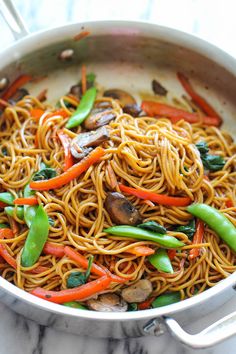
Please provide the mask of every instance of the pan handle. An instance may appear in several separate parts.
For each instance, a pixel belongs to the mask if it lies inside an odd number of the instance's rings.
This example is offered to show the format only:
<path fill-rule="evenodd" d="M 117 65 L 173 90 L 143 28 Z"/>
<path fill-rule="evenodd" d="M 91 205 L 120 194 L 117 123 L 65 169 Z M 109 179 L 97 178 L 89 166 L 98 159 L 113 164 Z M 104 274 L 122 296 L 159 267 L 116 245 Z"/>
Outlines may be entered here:
<path fill-rule="evenodd" d="M 236 335 L 236 312 L 234 312 L 222 318 L 213 324 L 198 333 L 193 335 L 186 332 L 179 324 L 176 320 L 172 318 L 167 316 L 163 316 L 160 320 L 158 319 L 152 320 L 144 329 L 145 332 L 150 334 L 159 335 L 163 333 L 165 327 L 173 337 L 183 344 L 195 349 L 202 349 L 210 347 L 215 345 L 235 335 Z"/>
<path fill-rule="evenodd" d="M 15 7 L 12 1 L 13 0 L 0 0 L 0 12 L 2 15 L 5 21 L 12 33 L 15 39 L 17 40 L 22 38 L 29 34 L 29 32 L 22 18 Z"/>

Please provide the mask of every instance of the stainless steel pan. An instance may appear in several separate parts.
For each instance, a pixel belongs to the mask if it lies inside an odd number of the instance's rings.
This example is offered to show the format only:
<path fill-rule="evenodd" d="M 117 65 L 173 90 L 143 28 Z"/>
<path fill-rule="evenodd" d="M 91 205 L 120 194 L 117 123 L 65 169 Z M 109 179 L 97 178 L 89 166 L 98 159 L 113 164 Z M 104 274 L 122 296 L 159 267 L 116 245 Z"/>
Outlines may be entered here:
<path fill-rule="evenodd" d="M 9 0 L 4 0 L 0 8 L 17 41 L 0 53 L 0 76 L 12 80 L 21 73 L 28 73 L 38 77 L 47 75 L 45 79 L 31 87 L 30 92 L 37 95 L 42 88 L 49 88 L 49 100 L 53 100 L 64 93 L 79 78 L 79 64 L 85 61 L 89 69 L 97 73 L 98 82 L 106 87 L 119 87 L 134 92 L 139 99 L 141 92 L 150 92 L 150 83 L 153 78 L 158 78 L 170 91 L 178 94 L 182 92 L 175 75 L 177 70 L 183 71 L 195 79 L 194 84 L 214 105 L 224 118 L 226 127 L 233 133 L 235 129 L 236 95 L 236 63 L 234 59 L 210 44 L 184 33 L 150 24 L 118 21 L 112 22 L 94 22 L 74 24 L 30 35 L 29 36 L 21 19 Z M 57 329 L 84 335 L 119 338 L 152 335 L 157 336 L 167 330 L 181 342 L 195 348 L 208 347 L 236 334 L 236 311 L 196 335 L 187 334 L 178 323 L 184 324 L 185 320 L 193 319 L 215 310 L 235 294 L 236 272 L 207 291 L 182 302 L 161 308 L 137 312 L 117 313 L 105 313 L 77 310 L 44 301 L 29 294 L 0 278 L 0 299 L 17 312 L 44 325 L 49 325 Z M 68 48 L 73 50 L 72 61 L 62 61 L 58 59 L 60 52 Z M 74 41 L 74 36 L 86 29 L 92 34 L 80 41 Z"/>

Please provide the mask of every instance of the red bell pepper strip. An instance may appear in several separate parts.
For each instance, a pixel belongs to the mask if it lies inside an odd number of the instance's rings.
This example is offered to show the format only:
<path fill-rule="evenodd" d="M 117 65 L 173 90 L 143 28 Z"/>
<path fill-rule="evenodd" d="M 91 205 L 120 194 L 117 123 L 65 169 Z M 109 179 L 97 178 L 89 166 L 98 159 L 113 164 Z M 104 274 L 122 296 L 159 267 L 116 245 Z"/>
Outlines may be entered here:
<path fill-rule="evenodd" d="M 37 198 L 35 197 L 30 197 L 26 198 L 17 198 L 12 202 L 16 205 L 37 205 L 39 204 Z"/>
<path fill-rule="evenodd" d="M 46 242 L 44 246 L 43 251 L 46 255 L 47 254 L 53 255 L 59 258 L 62 258 L 65 254 L 64 250 L 64 246 L 63 245 L 55 244 L 57 243 Z"/>
<path fill-rule="evenodd" d="M 21 75 L 14 81 L 12 83 L 3 94 L 1 98 L 6 101 L 12 97 L 16 92 L 16 91 L 27 83 L 31 80 L 32 80 L 32 76 L 28 75 Z"/>
<path fill-rule="evenodd" d="M 150 200 L 153 202 L 163 205 L 172 206 L 176 206 L 183 207 L 188 205 L 191 203 L 191 199 L 188 197 L 174 197 L 170 196 L 147 191 L 130 187 L 120 184 L 119 183 L 119 187 L 121 191 L 128 194 L 133 195 L 141 199 Z"/>
<path fill-rule="evenodd" d="M 232 200 L 230 199 L 228 199 L 225 203 L 228 209 L 229 208 L 234 207 L 234 204 Z"/>
<path fill-rule="evenodd" d="M 165 117 L 169 118 L 172 122 L 173 124 L 177 122 L 182 119 L 190 123 L 195 123 L 202 122 L 203 124 L 211 126 L 211 125 L 216 126 L 220 126 L 221 122 L 218 117 L 201 116 L 201 117 L 197 114 L 188 112 L 182 109 L 176 108 L 176 107 L 165 104 L 152 101 L 143 101 L 141 105 L 142 110 L 146 112 L 148 116 L 154 117 L 157 116 Z"/>
<path fill-rule="evenodd" d="M 30 293 L 40 298 L 59 304 L 71 301 L 82 300 L 86 299 L 89 297 L 107 289 L 109 286 L 112 280 L 109 276 L 105 275 L 105 276 L 99 278 L 95 280 L 75 288 L 58 291 L 52 291 L 46 290 L 42 288 L 37 288 Z"/>
<path fill-rule="evenodd" d="M 193 244 L 197 244 L 202 243 L 202 241 L 204 233 L 204 222 L 201 220 L 197 220 L 196 226 L 196 230 L 193 239 Z M 200 250 L 199 248 L 194 248 L 190 250 L 190 252 L 189 259 L 193 259 L 199 256 Z"/>
<path fill-rule="evenodd" d="M 145 310 L 151 308 L 151 305 L 155 298 L 156 297 L 152 297 L 150 298 L 145 301 L 138 304 L 138 310 Z"/>
<path fill-rule="evenodd" d="M 105 267 L 101 267 L 98 265 L 94 263 L 93 262 L 91 269 L 91 273 L 101 276 L 107 275 L 114 281 L 120 283 L 126 282 L 128 280 L 125 278 L 123 278 L 113 274 L 106 268 Z M 71 247 L 67 246 L 65 246 L 64 251 L 67 256 L 71 259 L 73 260 L 79 265 L 85 269 L 89 268 L 88 267 L 88 260 L 78 252 L 73 250 Z"/>
<path fill-rule="evenodd" d="M 167 251 L 169 259 L 172 260 L 175 258 L 176 254 L 176 249 L 170 249 Z"/>
<path fill-rule="evenodd" d="M 0 256 L 10 265 L 11 265 L 15 270 L 17 266 L 16 261 L 12 256 L 11 256 L 6 248 L 5 244 L 0 244 Z M 7 238 L 7 239 L 15 237 L 14 236 L 12 230 L 8 228 L 3 228 L 5 229 L 0 229 L 0 239 L 2 239 Z"/>
<path fill-rule="evenodd" d="M 194 103 L 200 107 L 207 116 L 213 117 L 217 117 L 219 121 L 219 126 L 222 121 L 222 119 L 212 106 L 201 96 L 196 92 L 190 83 L 188 78 L 183 74 L 179 72 L 178 71 L 177 76 L 181 84 L 185 90 L 189 95 L 192 99 Z"/>
<path fill-rule="evenodd" d="M 74 160 L 73 162 L 73 157 L 71 153 L 70 146 L 71 139 L 65 134 L 64 134 L 62 130 L 61 130 L 57 132 L 59 138 L 61 142 L 64 149 L 65 160 L 64 165 L 64 171 L 67 171 L 72 165 L 73 167 Z"/>
<path fill-rule="evenodd" d="M 38 181 L 31 181 L 30 184 L 30 188 L 34 190 L 48 190 L 52 189 L 59 188 L 68 183 L 79 176 L 84 172 L 92 165 L 100 160 L 100 159 L 104 154 L 105 153 L 103 148 L 99 147 L 98 147 L 92 151 L 89 155 L 76 164 L 74 165 L 62 174 L 48 180 Z"/>

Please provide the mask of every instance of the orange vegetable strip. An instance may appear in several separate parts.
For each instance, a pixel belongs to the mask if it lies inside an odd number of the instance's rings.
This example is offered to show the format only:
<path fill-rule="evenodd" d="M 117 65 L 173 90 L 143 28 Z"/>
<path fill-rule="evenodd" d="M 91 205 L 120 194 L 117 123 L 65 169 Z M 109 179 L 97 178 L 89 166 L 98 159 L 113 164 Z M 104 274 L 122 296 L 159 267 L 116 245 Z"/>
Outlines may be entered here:
<path fill-rule="evenodd" d="M 84 65 L 82 65 L 81 71 L 82 75 L 81 78 L 82 94 L 84 94 L 85 93 L 87 89 L 87 85 L 86 72 L 86 66 Z"/>
<path fill-rule="evenodd" d="M 152 248 L 145 246 L 136 246 L 132 248 L 131 248 L 125 252 L 127 252 L 133 254 L 137 256 L 146 256 L 154 254 L 155 252 Z"/>
<path fill-rule="evenodd" d="M 0 244 L 0 256 L 10 265 L 11 265 L 15 270 L 17 266 L 16 261 L 9 253 L 5 245 L 6 244 Z M 4 228 L 6 229 L 0 229 L 0 237 L 1 239 L 6 238 L 8 239 L 13 237 L 14 236 L 12 230 L 8 228 Z"/>
<path fill-rule="evenodd" d="M 59 130 L 57 133 L 58 136 L 61 142 L 64 149 L 65 160 L 64 165 L 64 171 L 67 171 L 72 165 L 73 167 L 74 160 L 73 162 L 73 157 L 71 153 L 70 146 L 71 139 L 65 134 L 64 134 L 62 130 Z"/>
<path fill-rule="evenodd" d="M 46 242 L 44 246 L 43 251 L 46 255 L 47 254 L 53 255 L 59 258 L 62 258 L 65 254 L 64 250 L 64 246 L 63 245 L 55 244 L 57 243 Z"/>
<path fill-rule="evenodd" d="M 188 78 L 183 74 L 179 72 L 178 71 L 177 76 L 181 84 L 185 90 L 189 95 L 192 98 L 193 102 L 199 106 L 207 116 L 217 117 L 221 123 L 222 121 L 222 119 L 212 106 L 201 96 L 196 92 L 190 83 Z"/>
<path fill-rule="evenodd" d="M 30 112 L 32 117 L 38 120 L 42 117 L 41 116 L 46 112 L 44 110 L 37 108 L 33 108 Z"/>
<path fill-rule="evenodd" d="M 169 259 L 172 260 L 175 258 L 176 254 L 176 249 L 170 249 L 167 251 Z"/>
<path fill-rule="evenodd" d="M 52 189 L 59 188 L 68 183 L 79 176 L 85 171 L 92 165 L 98 161 L 100 160 L 100 159 L 104 154 L 104 149 L 100 147 L 98 147 L 95 149 L 87 156 L 79 162 L 60 175 L 55 177 L 48 180 L 38 181 L 31 181 L 30 184 L 30 188 L 34 190 L 48 190 Z"/>
<path fill-rule="evenodd" d="M 75 36 L 74 37 L 73 39 L 76 41 L 78 41 L 88 36 L 90 33 L 89 31 L 83 31 L 81 32 Z"/>
<path fill-rule="evenodd" d="M 138 304 L 138 310 L 143 310 L 148 309 L 150 308 L 153 301 L 154 301 L 155 297 L 151 297 L 151 298 L 143 302 Z"/>
<path fill-rule="evenodd" d="M 18 233 L 19 229 L 18 223 L 13 219 L 15 218 L 9 217 L 9 221 L 13 234 L 16 235 Z"/>
<path fill-rule="evenodd" d="M 162 205 L 173 206 L 186 206 L 190 204 L 192 200 L 188 197 L 174 197 L 166 195 L 159 194 L 152 192 L 146 191 L 139 189 L 134 188 L 119 184 L 119 187 L 121 191 L 131 195 L 133 195 L 141 199 L 147 199 L 151 201 Z"/>
<path fill-rule="evenodd" d="M 110 164 L 108 164 L 107 167 L 108 174 L 110 179 L 110 185 L 113 190 L 118 184 L 115 173 L 114 172 Z"/>
<path fill-rule="evenodd" d="M 100 266 L 94 263 L 93 262 L 91 269 L 91 273 L 101 276 L 108 275 L 113 281 L 117 282 L 122 283 L 127 281 L 127 279 L 120 277 L 111 273 L 107 268 L 103 267 Z M 71 247 L 67 246 L 65 246 L 64 251 L 67 256 L 71 259 L 73 260 L 79 265 L 85 269 L 89 268 L 88 267 L 88 260 L 77 251 L 73 250 Z"/>
<path fill-rule="evenodd" d="M 52 291 L 46 290 L 42 288 L 37 288 L 30 293 L 40 298 L 59 304 L 71 301 L 79 300 L 83 300 L 96 294 L 107 289 L 111 283 L 112 279 L 106 275 L 95 280 L 80 286 L 76 288 L 69 289 L 58 291 Z"/>
<path fill-rule="evenodd" d="M 50 269 L 49 267 L 41 266 L 37 266 L 37 267 L 29 271 L 31 273 L 35 274 L 39 274 L 44 272 Z"/>
<path fill-rule="evenodd" d="M 28 197 L 24 198 L 16 198 L 13 203 L 16 205 L 37 205 L 39 204 L 37 198 L 35 197 Z"/>
<path fill-rule="evenodd" d="M 201 220 L 197 220 L 196 226 L 196 230 L 193 239 L 193 244 L 197 244 L 202 243 L 202 241 L 204 233 L 204 222 Z M 189 259 L 193 259 L 199 256 L 200 250 L 199 248 L 194 248 L 190 250 L 190 252 Z"/>
<path fill-rule="evenodd" d="M 229 208 L 234 207 L 234 204 L 232 200 L 230 199 L 228 199 L 225 203 L 228 209 Z"/>
<path fill-rule="evenodd" d="M 70 247 L 69 246 L 65 246 L 64 249 L 65 255 L 66 255 L 71 259 L 73 260 L 79 265 L 83 268 L 86 269 L 88 268 L 88 260 L 78 252 L 74 250 Z M 99 276 L 103 276 L 107 274 L 107 272 L 95 263 L 92 263 L 91 272 L 91 273 L 95 274 Z"/>
<path fill-rule="evenodd" d="M 0 106 L 5 107 L 7 107 L 11 105 L 6 101 L 0 98 Z"/>
<path fill-rule="evenodd" d="M 147 115 L 153 117 L 158 116 L 165 117 L 169 118 L 172 122 L 173 123 L 175 123 L 182 119 L 190 123 L 195 123 L 202 122 L 203 124 L 211 126 L 211 125 L 216 126 L 220 126 L 221 122 L 218 117 L 201 116 L 201 117 L 197 114 L 188 112 L 182 109 L 176 108 L 176 107 L 161 103 L 152 101 L 143 101 L 141 105 L 142 110 L 145 111 Z"/>
<path fill-rule="evenodd" d="M 7 204 L 1 201 L 0 202 L 0 208 L 3 208 L 7 206 Z"/>
<path fill-rule="evenodd" d="M 21 75 L 14 81 L 12 83 L 3 94 L 1 98 L 6 101 L 12 97 L 19 88 L 20 88 L 30 81 L 33 78 L 29 75 Z"/>

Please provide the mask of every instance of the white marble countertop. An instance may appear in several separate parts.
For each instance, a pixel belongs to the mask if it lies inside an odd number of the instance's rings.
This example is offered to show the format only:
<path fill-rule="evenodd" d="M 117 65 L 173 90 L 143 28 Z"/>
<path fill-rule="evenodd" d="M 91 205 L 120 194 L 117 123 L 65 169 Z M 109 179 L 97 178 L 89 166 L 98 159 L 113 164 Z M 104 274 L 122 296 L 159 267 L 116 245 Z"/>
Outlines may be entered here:
<path fill-rule="evenodd" d="M 15 4 L 21 13 L 31 32 L 44 28 L 56 26 L 72 21 L 82 21 L 94 19 L 120 19 L 145 20 L 175 28 L 194 34 L 207 40 L 222 48 L 230 54 L 236 57 L 236 48 L 234 35 L 236 30 L 235 13 L 235 0 L 207 0 L 129 0 L 129 7 L 126 0 L 99 0 L 99 8 L 96 0 L 39 0 L 14 0 Z M 16 314 L 0 302 L 0 335 L 1 341 L 0 354 L 63 354 L 67 353 L 74 354 L 162 354 L 189 354 L 194 353 L 217 354 L 235 354 L 236 337 L 207 350 L 194 350 L 186 348 L 179 344 L 166 333 L 158 338 L 150 337 L 122 340 L 86 338 L 59 332 L 39 325 Z M 236 310 L 236 296 L 217 311 L 192 323 L 190 318 L 185 328 L 196 332 L 213 323 L 221 317 Z M 13 40 L 11 34 L 0 16 L 0 51 Z M 185 15 L 183 21 L 183 12 Z"/>

